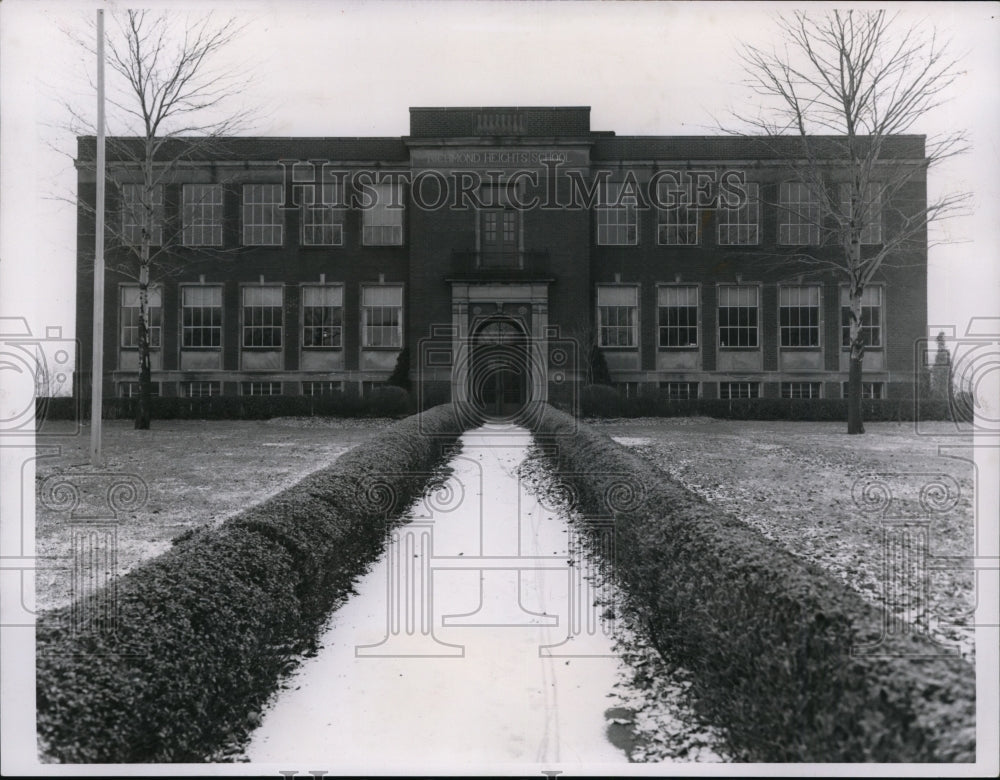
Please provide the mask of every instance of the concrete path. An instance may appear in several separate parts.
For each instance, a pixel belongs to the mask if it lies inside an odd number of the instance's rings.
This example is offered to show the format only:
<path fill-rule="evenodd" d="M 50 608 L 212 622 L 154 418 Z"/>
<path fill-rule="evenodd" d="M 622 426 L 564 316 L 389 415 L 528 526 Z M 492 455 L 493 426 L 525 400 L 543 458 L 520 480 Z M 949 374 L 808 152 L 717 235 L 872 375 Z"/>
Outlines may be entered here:
<path fill-rule="evenodd" d="M 267 711 L 245 754 L 252 762 L 351 773 L 386 771 L 502 771 L 506 765 L 525 771 L 527 762 L 545 768 L 560 764 L 595 766 L 626 763 L 624 753 L 607 742 L 605 713 L 618 666 L 600 611 L 571 527 L 529 491 L 517 472 L 531 438 L 523 429 L 493 427 L 465 433 L 448 482 L 412 507 L 409 524 L 397 528 L 387 553 L 357 585 L 358 593 L 333 615 L 317 656 L 305 661 Z"/>

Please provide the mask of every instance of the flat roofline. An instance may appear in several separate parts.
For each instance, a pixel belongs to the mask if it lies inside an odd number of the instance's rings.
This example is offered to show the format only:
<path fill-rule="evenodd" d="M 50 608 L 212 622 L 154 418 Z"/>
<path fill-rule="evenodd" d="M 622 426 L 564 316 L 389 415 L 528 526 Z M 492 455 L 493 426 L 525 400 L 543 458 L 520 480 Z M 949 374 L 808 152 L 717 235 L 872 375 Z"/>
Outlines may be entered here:
<path fill-rule="evenodd" d="M 418 106 L 409 108 L 410 111 L 504 111 L 529 110 L 560 111 L 591 111 L 591 106 L 448 106 L 444 107 L 438 106 Z"/>

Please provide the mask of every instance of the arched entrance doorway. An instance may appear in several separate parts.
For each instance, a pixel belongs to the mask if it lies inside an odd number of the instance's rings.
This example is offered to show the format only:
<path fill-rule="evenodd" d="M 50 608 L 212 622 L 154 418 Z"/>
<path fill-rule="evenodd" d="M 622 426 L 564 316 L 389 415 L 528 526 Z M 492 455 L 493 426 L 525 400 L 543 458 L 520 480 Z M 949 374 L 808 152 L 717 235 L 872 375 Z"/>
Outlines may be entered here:
<path fill-rule="evenodd" d="M 496 317 L 485 321 L 473 332 L 472 369 L 470 375 L 470 397 L 476 408 L 487 417 L 495 419 L 513 419 L 523 410 L 528 401 L 529 373 L 528 338 L 521 324 L 510 317 Z"/>

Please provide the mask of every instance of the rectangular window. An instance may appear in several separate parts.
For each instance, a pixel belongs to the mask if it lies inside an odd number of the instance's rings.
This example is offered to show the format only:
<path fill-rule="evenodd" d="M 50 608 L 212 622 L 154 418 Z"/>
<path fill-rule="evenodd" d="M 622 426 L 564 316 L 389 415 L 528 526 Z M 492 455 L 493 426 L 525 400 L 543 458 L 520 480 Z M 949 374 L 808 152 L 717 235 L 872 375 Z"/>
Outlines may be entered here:
<path fill-rule="evenodd" d="M 759 398 L 759 383 L 747 382 L 721 382 L 719 385 L 719 398 L 725 400 L 755 398 Z"/>
<path fill-rule="evenodd" d="M 756 348 L 758 344 L 758 288 L 754 286 L 721 286 L 719 290 L 718 318 L 719 322 L 719 347 L 733 347 Z"/>
<path fill-rule="evenodd" d="M 182 241 L 185 246 L 221 246 L 223 242 L 223 190 L 221 184 L 184 184 L 182 191 L 182 222 L 183 226 Z"/>
<path fill-rule="evenodd" d="M 798 182 L 782 182 L 779 188 L 779 200 L 778 243 L 785 245 L 818 245 L 820 241 L 820 229 L 821 209 L 818 195 L 809 184 Z"/>
<path fill-rule="evenodd" d="M 343 287 L 339 285 L 311 285 L 302 287 L 303 293 L 302 301 L 303 311 L 303 347 L 325 347 L 338 348 L 342 346 Z"/>
<path fill-rule="evenodd" d="M 660 203 L 676 203 L 673 207 L 666 209 L 659 209 L 657 240 L 659 245 L 697 245 L 699 241 L 699 212 L 694 208 L 693 185 L 689 183 L 679 185 L 662 181 L 658 183 Z"/>
<path fill-rule="evenodd" d="M 240 394 L 244 396 L 277 396 L 282 394 L 282 382 L 260 381 L 246 381 L 240 383 Z"/>
<path fill-rule="evenodd" d="M 880 244 L 882 240 L 881 194 L 877 184 L 869 183 L 865 190 L 861 203 L 861 210 L 858 216 L 861 226 L 860 242 L 864 245 Z M 848 183 L 843 183 L 840 188 L 841 202 L 841 213 L 846 216 L 853 217 L 854 213 L 851 202 L 852 185 Z"/>
<path fill-rule="evenodd" d="M 668 400 L 688 400 L 698 398 L 698 382 L 660 382 L 660 388 Z"/>
<path fill-rule="evenodd" d="M 780 387 L 781 397 L 788 399 L 813 399 L 820 398 L 821 388 L 821 383 L 817 382 L 782 382 Z"/>
<path fill-rule="evenodd" d="M 182 287 L 182 344 L 184 348 L 199 347 L 217 348 L 221 346 L 222 316 L 222 288 L 217 286 L 206 287 Z"/>
<path fill-rule="evenodd" d="M 118 397 L 123 398 L 138 398 L 140 393 L 140 382 L 121 382 L 118 386 Z M 150 387 L 151 397 L 159 397 L 160 393 L 160 382 L 151 382 Z"/>
<path fill-rule="evenodd" d="M 279 184 L 244 184 L 243 189 L 243 245 L 281 245 L 283 241 L 283 214 L 280 208 L 284 201 L 283 185 Z"/>
<path fill-rule="evenodd" d="M 599 331 L 599 347 L 636 347 L 638 343 L 638 288 L 633 286 L 598 286 L 597 296 Z"/>
<path fill-rule="evenodd" d="M 617 382 L 613 386 L 623 398 L 637 398 L 640 394 L 640 383 L 636 382 Z"/>
<path fill-rule="evenodd" d="M 820 288 L 816 286 L 779 287 L 779 318 L 780 346 L 785 347 L 818 347 L 820 342 Z"/>
<path fill-rule="evenodd" d="M 180 388 L 181 396 L 189 398 L 210 397 L 221 395 L 221 383 L 217 381 L 185 381 L 180 383 Z"/>
<path fill-rule="evenodd" d="M 484 209 L 479 212 L 480 222 L 480 267 L 517 267 L 519 262 L 518 253 L 519 242 L 518 229 L 518 212 L 510 207 L 502 209 Z"/>
<path fill-rule="evenodd" d="M 619 183 L 605 182 L 605 196 L 597 207 L 597 244 L 602 245 L 636 245 L 638 241 L 638 221 L 636 197 L 632 195 L 621 196 L 623 184 Z"/>
<path fill-rule="evenodd" d="M 884 398 L 884 384 L 880 382 L 862 382 L 862 398 L 878 400 Z M 849 392 L 849 382 L 842 382 L 842 397 L 847 400 Z"/>
<path fill-rule="evenodd" d="M 144 231 L 148 228 L 149 242 L 151 246 L 161 246 L 163 241 L 164 212 L 163 189 L 162 185 L 154 185 L 148 192 L 143 184 L 121 184 L 122 202 L 122 230 L 125 243 L 134 246 L 141 246 Z"/>
<path fill-rule="evenodd" d="M 314 203 L 316 192 L 316 186 L 302 186 L 302 195 L 301 244 L 306 245 L 329 245 L 338 246 L 343 245 L 343 210 L 334 208 L 334 204 L 342 202 L 337 183 L 322 183 L 321 188 L 321 200 L 319 204 Z"/>
<path fill-rule="evenodd" d="M 694 286 L 666 286 L 658 288 L 658 309 L 659 347 L 696 347 L 698 343 L 698 288 Z"/>
<path fill-rule="evenodd" d="M 882 344 L 881 334 L 882 314 L 882 288 L 878 286 L 867 286 L 862 293 L 861 326 L 862 337 L 866 346 L 880 348 Z M 850 348 L 850 311 L 848 289 L 842 286 L 841 290 L 842 334 L 842 347 Z"/>
<path fill-rule="evenodd" d="M 306 381 L 302 383 L 302 393 L 306 396 L 317 396 L 330 395 L 343 392 L 343 387 L 344 383 L 341 381 Z"/>
<path fill-rule="evenodd" d="M 140 312 L 139 289 L 136 285 L 123 285 L 120 289 L 121 298 L 120 302 L 121 346 L 127 348 L 134 348 L 139 346 L 139 316 Z M 159 287 L 148 287 L 148 295 L 147 308 L 149 319 L 148 341 L 151 348 L 159 348 L 161 344 L 161 328 L 162 306 L 161 291 Z"/>
<path fill-rule="evenodd" d="M 362 288 L 362 347 L 400 347 L 402 343 L 402 322 L 403 288 L 398 285 L 385 286 L 367 286 Z"/>
<path fill-rule="evenodd" d="M 278 348 L 282 345 L 283 310 L 282 304 L 283 289 L 279 286 L 250 286 L 242 288 L 243 326 L 243 338 L 242 343 L 244 348 L 253 347 Z"/>
<path fill-rule="evenodd" d="M 369 246 L 397 246 L 403 244 L 403 225 L 405 210 L 403 203 L 402 182 L 383 182 L 373 186 L 376 201 L 363 211 L 363 244 Z"/>
<path fill-rule="evenodd" d="M 755 245 L 759 243 L 759 184 L 755 182 L 747 182 L 739 188 L 738 196 L 729 201 L 720 195 L 720 202 L 717 214 L 718 224 L 718 244 L 723 245 Z"/>

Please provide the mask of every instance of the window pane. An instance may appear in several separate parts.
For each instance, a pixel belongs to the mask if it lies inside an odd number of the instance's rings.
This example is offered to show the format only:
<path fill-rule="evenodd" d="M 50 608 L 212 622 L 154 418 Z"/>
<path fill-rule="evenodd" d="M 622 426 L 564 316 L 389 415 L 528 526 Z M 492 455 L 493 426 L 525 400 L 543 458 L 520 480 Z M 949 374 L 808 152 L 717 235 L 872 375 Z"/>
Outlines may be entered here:
<path fill-rule="evenodd" d="M 402 183 L 383 182 L 374 185 L 375 201 L 370 207 L 363 210 L 363 244 L 368 245 L 403 245 L 402 233 L 405 210 L 403 199 Z"/>
<path fill-rule="evenodd" d="M 758 347 L 758 311 L 757 307 L 758 295 L 757 287 L 748 287 L 725 286 L 719 288 L 719 308 L 718 312 L 719 332 L 719 346 L 724 347 Z"/>
<path fill-rule="evenodd" d="M 821 215 L 819 198 L 809 185 L 799 182 L 782 182 L 779 187 L 779 198 L 780 202 L 778 223 L 779 231 L 779 244 L 794 245 L 819 245 Z"/>
<path fill-rule="evenodd" d="M 622 199 L 619 205 L 623 185 L 619 183 L 607 182 L 604 188 L 604 196 L 596 208 L 597 238 L 598 245 L 633 245 L 637 243 L 638 231 L 638 219 L 634 196 L 630 195 Z"/>
<path fill-rule="evenodd" d="M 122 230 L 124 242 L 138 248 L 142 243 L 145 232 L 148 236 L 148 240 L 151 246 L 162 246 L 162 235 L 164 220 L 163 189 L 162 185 L 154 185 L 148 190 L 143 184 L 121 184 L 122 206 Z"/>
<path fill-rule="evenodd" d="M 181 288 L 182 308 L 182 346 L 187 347 L 217 347 L 221 345 L 222 305 L 222 287 L 211 287 L 191 286 Z"/>
<path fill-rule="evenodd" d="M 664 203 L 673 202 L 677 204 L 669 209 L 659 209 L 658 243 L 662 245 L 695 245 L 699 243 L 699 213 L 694 207 L 693 184 L 677 185 L 661 181 L 658 185 L 660 189 L 659 200 Z"/>
<path fill-rule="evenodd" d="M 217 184 L 184 184 L 182 194 L 183 244 L 189 246 L 220 246 L 223 242 L 223 203 L 222 186 Z"/>
<path fill-rule="evenodd" d="M 377 347 L 397 347 L 402 345 L 402 287 L 397 285 L 365 286 L 362 291 L 362 337 L 364 346 Z"/>
<path fill-rule="evenodd" d="M 281 245 L 283 240 L 283 216 L 280 207 L 284 201 L 283 185 L 278 184 L 245 184 L 243 188 L 243 244 L 248 245 Z"/>

